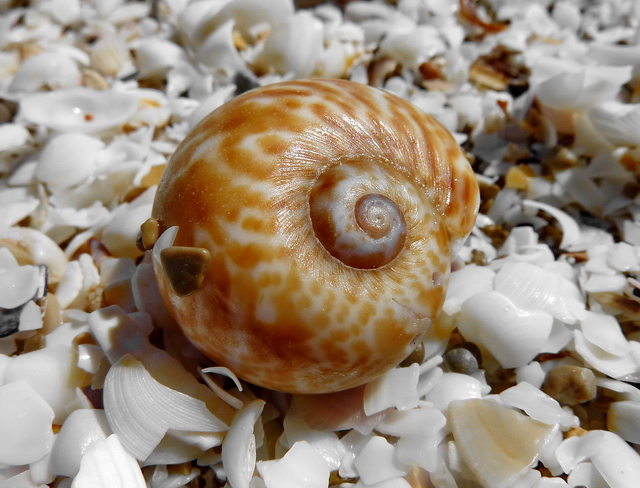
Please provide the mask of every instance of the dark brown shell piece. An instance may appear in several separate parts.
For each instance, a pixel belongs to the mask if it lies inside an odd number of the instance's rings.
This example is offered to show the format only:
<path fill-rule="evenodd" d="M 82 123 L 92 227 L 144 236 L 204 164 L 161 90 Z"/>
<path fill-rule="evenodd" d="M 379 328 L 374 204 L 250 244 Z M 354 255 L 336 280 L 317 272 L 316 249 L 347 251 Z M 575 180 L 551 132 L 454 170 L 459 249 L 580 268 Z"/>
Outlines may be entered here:
<path fill-rule="evenodd" d="M 211 261 L 211 254 L 206 248 L 192 247 L 173 246 L 162 250 L 160 253 L 160 258 L 162 266 L 172 290 L 177 295 L 183 297 L 190 295 L 198 289 L 203 282 L 206 269 Z"/>

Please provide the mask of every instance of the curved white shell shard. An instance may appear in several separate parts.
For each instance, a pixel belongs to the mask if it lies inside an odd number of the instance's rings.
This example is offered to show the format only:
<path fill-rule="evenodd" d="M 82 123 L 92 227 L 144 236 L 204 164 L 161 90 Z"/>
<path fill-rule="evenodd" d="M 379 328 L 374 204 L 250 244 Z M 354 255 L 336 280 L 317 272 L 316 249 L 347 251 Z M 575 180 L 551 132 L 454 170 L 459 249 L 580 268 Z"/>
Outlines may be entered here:
<path fill-rule="evenodd" d="M 54 441 L 52 426 L 54 412 L 48 404 L 25 380 L 8 383 L 0 387 L 0 439 L 0 463 L 17 466 L 28 464 L 37 461 L 49 452 Z"/>
<path fill-rule="evenodd" d="M 0 151 L 7 151 L 15 148 L 16 149 L 26 143 L 30 136 L 29 132 L 23 125 L 15 123 L 5 123 L 0 125 Z"/>
<path fill-rule="evenodd" d="M 558 459 L 565 472 L 570 473 L 579 463 L 590 459 L 597 470 L 611 488 L 624 488 L 636 486 L 640 475 L 640 455 L 624 440 L 614 433 L 602 430 L 593 430 L 580 437 L 572 437 L 564 440 L 557 450 Z"/>
<path fill-rule="evenodd" d="M 630 348 L 629 342 L 625 337 L 618 322 L 614 316 L 587 311 L 585 316 L 580 322 L 580 327 L 586 340 L 590 342 L 604 351 L 615 356 L 624 356 L 629 352 Z"/>
<path fill-rule="evenodd" d="M 21 266 L 8 270 L 0 270 L 0 307 L 7 309 L 12 309 L 24 304 L 30 300 L 35 296 L 39 286 L 40 280 L 40 271 L 36 266 Z"/>
<path fill-rule="evenodd" d="M 572 470 L 567 479 L 567 481 L 570 487 L 579 486 L 587 486 L 591 488 L 610 488 L 609 486 L 591 462 L 584 462 L 576 465 L 575 469 Z"/>
<path fill-rule="evenodd" d="M 438 381 L 430 391 L 425 396 L 426 400 L 432 402 L 437 409 L 446 414 L 452 401 L 470 399 L 474 398 L 478 399 L 482 397 L 483 389 L 482 383 L 477 379 L 471 376 L 463 374 L 447 372 L 442 374 Z"/>
<path fill-rule="evenodd" d="M 560 248 L 570 250 L 574 244 L 581 244 L 581 231 L 576 221 L 568 214 L 562 210 L 546 203 L 532 200 L 523 200 L 522 204 L 525 209 L 537 209 L 545 211 L 555 218 L 558 222 L 563 231 L 563 236 L 560 244 Z"/>
<path fill-rule="evenodd" d="M 112 433 L 103 410 L 89 409 L 80 409 L 71 413 L 62 426 L 55 440 L 51 453 L 51 467 L 54 474 L 61 476 L 72 477 L 76 476 L 80 467 L 82 455 L 97 441 L 105 439 Z"/>
<path fill-rule="evenodd" d="M 497 291 L 492 291 L 475 295 L 465 301 L 458 316 L 457 325 L 465 339 L 483 346 L 497 359 L 504 368 L 514 368 L 528 364 L 536 355 L 540 353 L 550 335 L 553 323 L 553 317 L 548 313 L 536 310 L 525 310 L 519 307 L 503 294 Z"/>
<path fill-rule="evenodd" d="M 570 108 L 574 109 L 587 108 L 597 103 L 615 98 L 622 86 L 630 80 L 632 75 L 631 66 L 585 66 L 575 62 L 550 58 L 546 58 L 533 64 L 532 88 L 543 104 L 558 108 Z"/>
<path fill-rule="evenodd" d="M 437 464 L 438 447 L 445 434 L 446 417 L 436 407 L 422 407 L 404 411 L 390 410 L 375 427 L 377 432 L 398 437 L 396 455 L 399 461 L 409 466 L 417 465 L 431 472 L 435 471 Z"/>
<path fill-rule="evenodd" d="M 168 70 L 178 65 L 186 57 L 183 49 L 173 42 L 166 40 L 153 37 L 142 39 L 136 50 L 136 65 L 139 71 L 139 75 L 144 78 L 146 77 L 162 75 Z"/>
<path fill-rule="evenodd" d="M 19 264 L 45 264 L 49 272 L 49 280 L 54 283 L 59 282 L 65 272 L 68 262 L 68 260 L 61 248 L 50 238 L 45 234 L 35 229 L 24 227 L 8 227 L 0 226 L 0 246 L 9 250 L 18 261 Z"/>
<path fill-rule="evenodd" d="M 416 406 L 419 400 L 417 390 L 419 375 L 419 365 L 415 363 L 408 367 L 398 368 L 393 369 L 372 381 L 365 386 L 364 395 L 364 413 L 369 416 L 394 406 L 401 409 L 412 408 Z"/>
<path fill-rule="evenodd" d="M 251 28 L 258 24 L 265 23 L 269 25 L 271 31 L 275 31 L 288 21 L 294 15 L 294 5 L 292 0 L 274 0 L 266 3 L 249 0 L 232 0 L 218 4 L 210 3 L 212 15 L 204 15 L 200 17 L 202 20 L 195 30 L 194 40 L 201 42 L 208 37 L 225 23 L 232 20 L 242 37 L 246 39 L 251 39 Z"/>
<path fill-rule="evenodd" d="M 640 144 L 640 104 L 625 104 L 613 101 L 609 101 L 592 107 L 588 112 L 589 119 L 596 129 L 601 133 L 614 145 L 627 146 L 635 146 Z"/>
<path fill-rule="evenodd" d="M 202 64 L 219 77 L 226 78 L 230 78 L 239 71 L 249 76 L 249 72 L 244 61 L 236 49 L 233 42 L 233 32 L 234 24 L 232 19 L 221 26 L 206 39 L 196 51 L 196 58 L 198 62 Z"/>
<path fill-rule="evenodd" d="M 116 434 L 112 434 L 107 439 L 99 440 L 83 455 L 78 473 L 71 484 L 71 488 L 143 488 L 147 486 L 139 466 L 135 459 L 124 447 Z"/>
<path fill-rule="evenodd" d="M 106 226 L 102 234 L 102 241 L 113 256 L 121 258 L 128 258 L 135 259 L 143 253 L 136 246 L 136 239 L 139 233 L 141 224 L 147 220 L 151 215 L 151 204 L 145 204 L 134 207 L 130 206 L 123 212 L 113 218 Z"/>
<path fill-rule="evenodd" d="M 43 52 L 24 61 L 9 86 L 9 91 L 18 92 L 18 91 L 29 92 L 34 92 L 45 86 L 55 89 L 64 89 L 79 86 L 81 81 L 81 73 L 75 60 L 69 55 L 63 52 Z"/>
<path fill-rule="evenodd" d="M 323 48 L 323 36 L 322 23 L 309 12 L 299 11 L 284 26 L 272 31 L 266 41 L 264 49 L 257 58 L 255 63 L 258 68 L 267 71 L 272 68 L 282 75 L 291 74 L 296 78 L 304 78 L 312 75 L 321 56 Z"/>
<path fill-rule="evenodd" d="M 526 382 L 521 382 L 514 386 L 509 388 L 500 393 L 498 396 L 504 403 L 522 410 L 534 419 L 550 425 L 560 424 L 564 428 L 568 428 L 574 424 L 574 416 L 570 413 L 564 410 L 556 400 L 532 385 Z"/>
<path fill-rule="evenodd" d="M 114 77 L 126 76 L 128 74 L 135 72 L 135 68 L 133 64 L 133 60 L 126 42 L 118 36 L 114 35 L 108 35 L 103 37 L 93 44 L 90 52 L 91 66 L 105 76 Z"/>
<path fill-rule="evenodd" d="M 147 338 L 153 328 L 149 315 L 143 312 L 127 314 L 119 306 L 110 306 L 91 313 L 88 318 L 91 332 L 111 363 L 115 364 L 124 356 L 130 354 L 141 360 L 146 368 L 154 378 L 167 388 L 201 401 L 205 403 L 209 411 L 226 423 L 231 421 L 233 417 L 233 410 L 215 395 L 211 390 L 201 383 L 190 373 L 183 366 L 179 361 L 164 350 L 156 348 L 150 344 Z"/>
<path fill-rule="evenodd" d="M 557 319 L 568 324 L 574 324 L 580 316 L 586 312 L 583 298 L 575 285 L 560 275 L 531 264 L 520 262 L 506 263 L 495 276 L 495 289 L 513 301 L 516 305 L 525 309 L 547 312 Z"/>
<path fill-rule="evenodd" d="M 222 432 L 227 431 L 227 426 L 208 410 L 204 402 L 167 387 L 156 381 L 139 361 L 127 354 L 111 367 L 104 382 L 104 407 L 110 426 L 120 438 L 124 446 L 139 460 L 145 460 L 158 445 L 168 430 L 189 432 L 218 433 L 218 446 L 222 440 Z"/>
<path fill-rule="evenodd" d="M 420 25 L 409 32 L 388 36 L 383 39 L 380 45 L 378 54 L 382 56 L 386 56 L 397 61 L 405 67 L 416 71 L 422 63 L 436 55 L 446 52 L 446 46 L 438 31 L 434 26 L 426 25 Z"/>
<path fill-rule="evenodd" d="M 587 363 L 596 370 L 614 378 L 621 379 L 626 376 L 640 371 L 640 363 L 636 360 L 631 352 L 618 356 L 607 352 L 598 346 L 587 340 L 584 334 L 581 330 L 573 330 L 574 336 L 575 350 L 583 359 Z"/>
<path fill-rule="evenodd" d="M 64 191 L 84 183 L 92 177 L 97 168 L 97 161 L 99 153 L 105 146 L 101 140 L 81 132 L 66 132 L 51 138 L 41 152 L 34 174 L 36 178 L 45 183 L 54 191 Z"/>
<path fill-rule="evenodd" d="M 326 488 L 328 484 L 330 469 L 323 457 L 306 441 L 297 441 L 281 459 L 257 462 L 257 468 L 267 488 Z"/>
<path fill-rule="evenodd" d="M 256 455 L 256 440 L 254 434 L 254 426 L 260 416 L 265 404 L 263 400 L 255 400 L 238 411 L 231 424 L 222 445 L 222 462 L 229 482 L 233 488 L 248 488 L 255 469 Z"/>
<path fill-rule="evenodd" d="M 76 388 L 87 386 L 87 377 L 84 371 L 77 367 L 78 354 L 76 349 L 68 345 L 59 344 L 19 355 L 12 360 L 4 371 L 4 378 L 7 383 L 24 380 L 49 404 L 55 413 L 55 422 L 61 424 L 69 414 L 68 405 L 76 399 Z"/>
<path fill-rule="evenodd" d="M 443 311 L 451 315 L 459 311 L 463 302 L 468 298 L 478 293 L 491 291 L 496 273 L 488 267 L 472 265 L 469 265 L 455 272 L 450 275 L 447 297 L 443 306 Z"/>
<path fill-rule="evenodd" d="M 389 443 L 384 437 L 378 436 L 373 436 L 363 447 L 357 456 L 354 463 L 356 469 L 360 476 L 360 478 L 365 485 L 372 485 L 383 482 L 396 477 L 404 476 L 407 472 L 407 468 L 397 461 L 395 458 L 396 447 Z"/>
<path fill-rule="evenodd" d="M 482 486 L 486 488 L 508 488 L 534 464 L 547 443 L 554 434 L 557 428 L 532 419 L 493 400 L 483 399 L 456 400 L 449 405 L 449 417 L 457 449 Z"/>
<path fill-rule="evenodd" d="M 640 401 L 619 401 L 611 404 L 607 412 L 607 429 L 618 435 L 627 441 L 636 444 L 640 444 Z"/>
<path fill-rule="evenodd" d="M 134 96 L 109 90 L 98 91 L 87 88 L 78 87 L 66 90 L 34 94 L 24 98 L 20 105 L 20 116 L 30 123 L 42 125 L 51 129 L 62 131 L 76 131 L 88 133 L 92 133 L 120 125 L 126 122 L 136 113 L 138 105 L 138 99 Z"/>

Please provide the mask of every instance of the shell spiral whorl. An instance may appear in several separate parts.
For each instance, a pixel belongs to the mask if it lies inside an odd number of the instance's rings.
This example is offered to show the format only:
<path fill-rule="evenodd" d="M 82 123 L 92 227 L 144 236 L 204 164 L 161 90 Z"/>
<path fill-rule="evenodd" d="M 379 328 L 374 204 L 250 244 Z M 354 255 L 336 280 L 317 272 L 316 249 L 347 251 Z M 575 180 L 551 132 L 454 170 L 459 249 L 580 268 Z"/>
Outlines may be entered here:
<path fill-rule="evenodd" d="M 404 246 L 407 230 L 403 213 L 392 199 L 379 192 L 384 192 L 384 185 L 376 177 L 380 177 L 377 165 L 344 163 L 330 168 L 320 175 L 309 196 L 310 218 L 316 236 L 328 252 L 346 265 L 362 269 L 378 268 L 392 261 Z"/>
<path fill-rule="evenodd" d="M 337 391 L 369 381 L 404 360 L 439 311 L 444 299 L 452 252 L 474 225 L 478 202 L 478 188 L 474 175 L 459 146 L 444 127 L 403 99 L 365 85 L 339 80 L 310 80 L 276 83 L 243 94 L 211 113 L 197 126 L 177 150 L 160 183 L 152 214 L 162 229 L 179 226 L 174 245 L 206 249 L 211 256 L 193 293 L 174 293 L 165 264 L 154 259 L 160 289 L 166 303 L 189 338 L 208 356 L 250 382 L 282 391 L 311 393 Z"/>

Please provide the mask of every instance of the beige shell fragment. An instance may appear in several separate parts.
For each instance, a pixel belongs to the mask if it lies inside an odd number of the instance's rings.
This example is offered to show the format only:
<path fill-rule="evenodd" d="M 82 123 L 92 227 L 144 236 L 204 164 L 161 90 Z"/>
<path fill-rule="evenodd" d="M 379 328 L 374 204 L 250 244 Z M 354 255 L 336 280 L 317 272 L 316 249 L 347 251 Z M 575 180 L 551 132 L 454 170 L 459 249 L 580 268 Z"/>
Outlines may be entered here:
<path fill-rule="evenodd" d="M 449 406 L 450 421 L 457 448 L 466 463 L 484 488 L 510 488 L 537 460 L 540 452 L 555 432 L 558 427 L 545 424 L 526 416 L 493 400 L 485 399 L 454 400 Z"/>

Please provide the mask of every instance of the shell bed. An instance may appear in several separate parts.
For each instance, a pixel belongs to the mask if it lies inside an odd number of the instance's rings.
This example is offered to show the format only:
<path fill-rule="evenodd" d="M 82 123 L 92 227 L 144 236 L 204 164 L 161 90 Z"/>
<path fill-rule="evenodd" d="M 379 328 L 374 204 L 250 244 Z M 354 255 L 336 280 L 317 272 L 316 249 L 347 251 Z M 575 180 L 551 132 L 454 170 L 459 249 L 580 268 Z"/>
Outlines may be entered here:
<path fill-rule="evenodd" d="M 640 10 L 635 0 L 351 0 L 149 0 L 0 1 L 0 488 L 164 488 L 171 487 L 290 488 L 636 488 L 640 477 Z"/>

